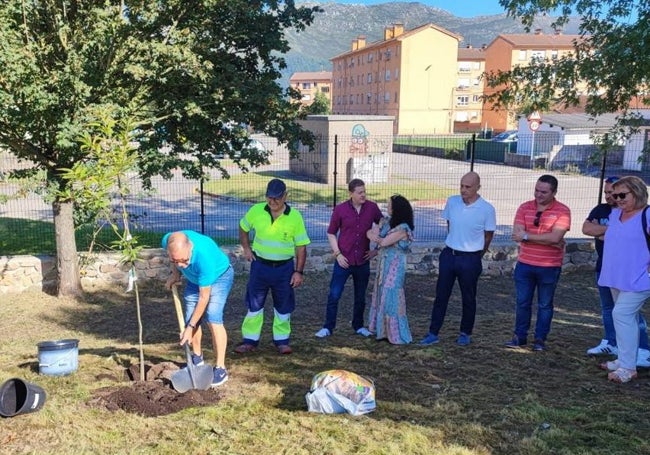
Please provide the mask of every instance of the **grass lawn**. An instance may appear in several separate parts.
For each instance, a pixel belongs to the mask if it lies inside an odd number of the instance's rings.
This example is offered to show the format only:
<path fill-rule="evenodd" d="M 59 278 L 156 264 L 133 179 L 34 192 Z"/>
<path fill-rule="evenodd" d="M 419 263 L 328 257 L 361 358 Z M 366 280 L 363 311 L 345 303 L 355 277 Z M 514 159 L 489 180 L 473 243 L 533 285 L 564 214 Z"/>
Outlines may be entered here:
<path fill-rule="evenodd" d="M 412 202 L 435 199 L 445 200 L 448 196 L 458 192 L 426 181 L 412 179 L 406 176 L 393 176 L 390 183 L 375 183 L 367 186 L 367 194 L 369 199 L 380 202 L 387 201 L 390 196 L 397 193 L 401 194 Z M 265 197 L 266 186 L 270 178 L 268 174 L 264 172 L 241 175 L 234 175 L 227 179 L 211 180 L 204 185 L 204 190 L 209 193 L 241 200 L 254 202 L 263 201 Z M 295 203 L 332 204 L 332 185 L 290 178 L 282 178 L 287 186 L 289 200 Z M 348 198 L 347 184 L 343 183 L 337 187 L 338 202 Z"/>
<path fill-rule="evenodd" d="M 465 150 L 467 141 L 471 139 L 471 135 L 461 136 L 463 135 L 446 136 L 433 136 L 411 137 L 403 137 L 395 138 L 394 143 L 396 144 L 417 146 L 426 147 L 432 147 L 444 149 L 456 149 Z"/>
<path fill-rule="evenodd" d="M 4 217 L 0 219 L 0 251 L 4 255 L 45 254 L 52 254 L 56 252 L 54 225 L 52 222 Z M 117 238 L 110 228 L 104 228 L 96 239 L 94 247 L 95 251 L 104 251 L 112 249 L 112 244 Z M 158 248 L 164 233 L 160 233 L 137 231 L 135 233 L 141 246 L 148 248 Z M 92 231 L 89 227 L 76 230 L 76 242 L 78 251 L 88 251 L 92 241 Z"/>
<path fill-rule="evenodd" d="M 479 285 L 479 307 L 472 345 L 465 347 L 456 346 L 460 304 L 457 290 L 453 296 L 438 346 L 395 346 L 354 335 L 349 326 L 352 292 L 348 285 L 341 301 L 337 331 L 330 338 L 318 339 L 312 335 L 321 327 L 329 278 L 328 273 L 307 274 L 305 285 L 297 290 L 297 308 L 293 316 L 292 355 L 280 357 L 270 343 L 270 302 L 259 351 L 243 357 L 231 353 L 240 338 L 240 325 L 245 312 L 243 301 L 247 276 L 237 276 L 224 316 L 230 337 L 227 364 L 231 379 L 217 391 L 224 397 L 214 406 L 188 409 L 156 418 L 95 408 L 88 404 L 97 388 L 129 384 L 122 379 L 125 367 L 138 361 L 134 297 L 118 289 L 88 294 L 78 300 L 59 300 L 37 291 L 4 297 L 0 310 L 0 383 L 15 376 L 42 386 L 48 395 L 44 407 L 37 412 L 0 420 L 0 453 L 5 454 L 118 454 L 400 454 L 484 455 L 494 454 L 650 454 L 649 432 L 650 372 L 639 369 L 639 378 L 628 385 L 609 383 L 595 360 L 584 353 L 602 337 L 598 298 L 591 272 L 564 273 L 556 294 L 556 311 L 547 351 L 509 350 L 502 346 L 512 332 L 514 291 L 512 277 L 483 277 Z M 348 369 L 373 379 L 376 385 L 377 411 L 361 417 L 307 413 L 304 396 L 315 373 L 332 368 Z M 172 301 L 161 285 L 147 285 L 142 291 L 145 356 L 150 362 L 182 361 Z M 38 376 L 37 342 L 66 338 L 79 338 L 79 370 L 68 377 Z M 418 340 L 427 332 L 435 279 L 429 276 L 408 275 L 406 291 L 409 319 L 414 338 Z M 210 341 L 204 340 L 205 354 L 211 359 Z"/>

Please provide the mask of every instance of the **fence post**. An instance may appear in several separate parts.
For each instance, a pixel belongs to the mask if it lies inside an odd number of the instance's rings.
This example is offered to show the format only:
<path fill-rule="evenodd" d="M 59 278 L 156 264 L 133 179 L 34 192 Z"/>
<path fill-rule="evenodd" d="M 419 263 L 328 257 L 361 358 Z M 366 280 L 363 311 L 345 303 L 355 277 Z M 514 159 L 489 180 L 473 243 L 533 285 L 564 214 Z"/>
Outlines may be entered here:
<path fill-rule="evenodd" d="M 476 133 L 473 133 L 470 145 L 470 172 L 473 172 L 474 168 L 475 155 L 476 135 Z"/>
<path fill-rule="evenodd" d="M 598 200 L 598 204 L 602 203 L 602 196 L 604 189 L 604 182 L 606 170 L 607 152 L 609 143 L 608 142 L 608 133 L 605 133 L 602 151 L 602 156 L 600 177 L 599 186 Z"/>
<path fill-rule="evenodd" d="M 338 135 L 334 135 L 334 158 L 333 181 L 333 202 L 332 208 L 333 210 L 337 203 L 337 178 L 338 170 L 337 172 L 338 156 Z"/>

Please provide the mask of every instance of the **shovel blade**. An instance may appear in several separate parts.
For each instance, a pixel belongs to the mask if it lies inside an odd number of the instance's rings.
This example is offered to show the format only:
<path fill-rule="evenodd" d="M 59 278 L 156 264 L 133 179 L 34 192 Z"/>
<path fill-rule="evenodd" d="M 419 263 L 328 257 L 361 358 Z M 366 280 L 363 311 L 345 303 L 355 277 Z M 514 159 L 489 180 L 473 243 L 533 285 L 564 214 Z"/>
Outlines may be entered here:
<path fill-rule="evenodd" d="M 185 393 L 193 388 L 191 379 L 190 374 L 186 367 L 172 374 L 171 380 L 173 388 L 180 393 Z"/>
<path fill-rule="evenodd" d="M 187 342 L 184 347 L 186 358 L 187 366 L 173 374 L 171 379 L 174 389 L 181 393 L 183 393 L 191 389 L 206 390 L 211 386 L 213 378 L 213 371 L 212 366 L 205 364 L 206 365 L 195 366 L 192 362 L 191 354 Z"/>
<path fill-rule="evenodd" d="M 188 366 L 174 373 L 171 378 L 173 388 L 180 393 L 184 393 L 192 389 L 205 390 L 209 389 L 212 383 L 213 377 L 213 368 L 209 365 L 201 365 L 203 366 L 194 367 L 191 376 Z M 194 379 L 194 386 L 192 382 L 192 375 Z"/>
<path fill-rule="evenodd" d="M 192 366 L 194 379 L 195 383 L 195 388 L 199 390 L 206 390 L 210 388 L 213 380 L 213 369 L 211 365 L 206 365 L 199 366 Z"/>

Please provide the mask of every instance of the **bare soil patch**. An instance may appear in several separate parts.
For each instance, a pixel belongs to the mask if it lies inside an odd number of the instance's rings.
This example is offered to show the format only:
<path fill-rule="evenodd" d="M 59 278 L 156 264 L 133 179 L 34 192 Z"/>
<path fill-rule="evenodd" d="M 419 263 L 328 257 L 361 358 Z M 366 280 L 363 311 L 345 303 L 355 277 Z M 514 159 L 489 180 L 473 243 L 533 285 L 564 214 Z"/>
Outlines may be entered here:
<path fill-rule="evenodd" d="M 214 390 L 190 390 L 184 393 L 180 393 L 173 389 L 170 379 L 173 373 L 179 370 L 179 366 L 172 362 L 163 362 L 156 364 L 146 363 L 145 381 L 139 381 L 139 365 L 132 365 L 123 372 L 131 381 L 129 385 L 112 386 L 96 389 L 93 393 L 93 398 L 88 402 L 89 406 L 114 411 L 120 410 L 148 417 L 155 417 L 174 413 L 187 408 L 213 405 L 219 402 L 221 394 Z"/>
<path fill-rule="evenodd" d="M 94 391 L 93 398 L 88 402 L 91 407 L 103 408 L 112 411 L 122 410 L 148 417 L 155 417 L 174 413 L 187 408 L 207 406 L 217 403 L 221 398 L 219 392 L 212 390 L 193 390 L 183 393 L 178 393 L 168 385 L 157 381 L 135 381 L 129 386 L 103 387 Z"/>

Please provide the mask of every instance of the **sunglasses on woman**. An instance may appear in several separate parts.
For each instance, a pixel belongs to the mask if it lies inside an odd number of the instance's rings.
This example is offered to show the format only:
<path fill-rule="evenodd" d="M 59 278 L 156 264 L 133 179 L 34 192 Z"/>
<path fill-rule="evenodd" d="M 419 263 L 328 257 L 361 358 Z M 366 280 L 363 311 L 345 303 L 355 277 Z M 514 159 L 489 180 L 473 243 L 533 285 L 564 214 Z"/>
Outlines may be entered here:
<path fill-rule="evenodd" d="M 626 198 L 626 195 L 630 193 L 631 192 L 622 192 L 618 193 L 612 193 L 612 196 L 615 200 L 620 199 L 622 200 Z"/>

